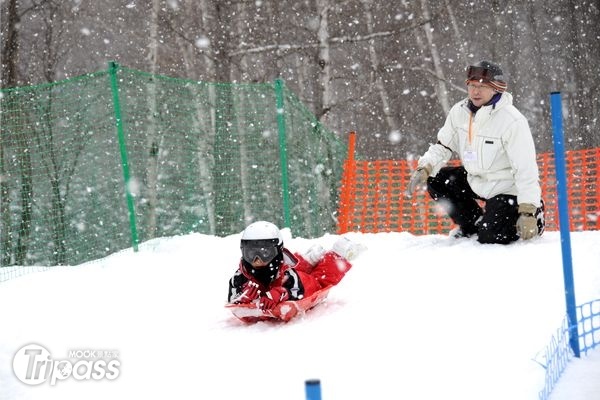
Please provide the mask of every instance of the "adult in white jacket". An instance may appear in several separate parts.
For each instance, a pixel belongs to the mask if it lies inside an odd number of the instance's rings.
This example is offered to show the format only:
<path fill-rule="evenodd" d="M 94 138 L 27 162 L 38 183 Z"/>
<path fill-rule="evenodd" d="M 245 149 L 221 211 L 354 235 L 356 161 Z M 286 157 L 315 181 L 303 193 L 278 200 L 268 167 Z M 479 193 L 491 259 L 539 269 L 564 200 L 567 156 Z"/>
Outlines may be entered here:
<path fill-rule="evenodd" d="M 543 207 L 535 147 L 527 120 L 512 104 L 512 95 L 506 91 L 507 84 L 498 65 L 487 61 L 483 61 L 467 68 L 467 82 L 468 97 L 452 107 L 443 126 L 438 133 L 438 142 L 430 146 L 427 152 L 419 159 L 417 169 L 413 172 L 407 190 L 409 195 L 427 180 L 427 189 L 432 198 L 443 206 L 458 227 L 450 233 L 455 237 L 477 235 L 479 242 L 508 244 L 521 238 L 527 240 L 541 234 L 544 228 Z M 445 166 L 455 153 L 463 164 L 457 168 Z M 485 209 L 481 208 L 477 200 L 485 202 Z"/>

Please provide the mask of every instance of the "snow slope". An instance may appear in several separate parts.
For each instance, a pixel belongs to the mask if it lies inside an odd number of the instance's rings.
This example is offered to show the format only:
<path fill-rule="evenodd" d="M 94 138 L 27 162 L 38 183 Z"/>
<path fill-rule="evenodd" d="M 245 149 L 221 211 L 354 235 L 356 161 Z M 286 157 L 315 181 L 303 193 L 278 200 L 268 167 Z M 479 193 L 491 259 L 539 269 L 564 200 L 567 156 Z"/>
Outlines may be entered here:
<path fill-rule="evenodd" d="M 346 234 L 367 247 L 343 281 L 331 291 L 327 301 L 304 316 L 284 325 L 266 322 L 243 326 L 224 307 L 229 276 L 235 271 L 239 257 L 239 234 L 221 238 L 196 234 L 144 242 L 137 254 L 128 250 L 79 267 L 56 268 L 23 276 L 0 284 L 2 314 L 0 334 L 0 399 L 118 399 L 127 398 L 305 400 L 304 380 L 318 378 L 322 383 L 322 399 L 388 399 L 535 400 L 543 386 L 544 370 L 535 360 L 562 322 L 565 312 L 559 232 L 547 232 L 542 238 L 510 245 L 481 245 L 471 239 L 454 240 L 440 235 L 416 236 L 406 233 Z M 47 348 L 51 360 L 68 360 L 70 351 L 87 350 L 110 351 L 110 356 L 119 362 L 117 379 L 77 380 L 72 376 L 53 385 L 47 381 L 35 386 L 25 385 L 14 376 L 12 364 L 17 351 L 31 342 Z M 600 232 L 571 233 L 577 304 L 600 298 Z M 600 360 L 597 348 L 590 356 L 571 362 L 552 399 L 590 400 L 589 393 L 600 393 Z M 315 242 L 330 247 L 338 236 L 330 234 L 318 239 L 293 238 L 284 230 L 286 247 L 301 252 Z"/>

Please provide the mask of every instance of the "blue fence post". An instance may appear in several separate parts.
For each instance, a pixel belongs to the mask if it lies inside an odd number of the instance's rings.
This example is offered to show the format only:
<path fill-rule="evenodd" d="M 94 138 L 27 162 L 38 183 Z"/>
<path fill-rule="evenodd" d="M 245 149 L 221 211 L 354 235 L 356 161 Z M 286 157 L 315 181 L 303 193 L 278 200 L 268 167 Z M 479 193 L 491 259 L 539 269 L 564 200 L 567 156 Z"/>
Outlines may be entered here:
<path fill-rule="evenodd" d="M 306 395 L 306 399 L 309 400 L 321 400 L 321 393 L 320 380 L 307 380 L 306 382 L 305 380 Z"/>
<path fill-rule="evenodd" d="M 557 192 L 562 255 L 564 281 L 567 315 L 569 323 L 569 342 L 576 358 L 580 356 L 578 326 L 573 274 L 570 238 L 570 230 L 568 207 L 568 198 L 565 159 L 564 140 L 562 118 L 562 105 L 560 92 L 551 92 L 551 107 L 555 161 Z"/>

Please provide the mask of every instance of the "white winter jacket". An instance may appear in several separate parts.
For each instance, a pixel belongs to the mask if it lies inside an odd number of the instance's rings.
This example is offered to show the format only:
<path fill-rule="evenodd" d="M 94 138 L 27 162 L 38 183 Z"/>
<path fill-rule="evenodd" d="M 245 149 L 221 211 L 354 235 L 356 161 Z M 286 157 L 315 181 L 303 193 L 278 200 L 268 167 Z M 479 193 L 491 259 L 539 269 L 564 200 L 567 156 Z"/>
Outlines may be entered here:
<path fill-rule="evenodd" d="M 512 94 L 505 92 L 495 105 L 483 106 L 473 115 L 468 106 L 468 99 L 464 99 L 452 107 L 443 126 L 438 133 L 438 143 L 431 145 L 426 153 L 419 160 L 418 165 L 422 167 L 428 164 L 432 167 L 431 176 L 435 176 L 439 171 L 451 159 L 453 152 L 458 155 L 468 174 L 467 179 L 474 192 L 486 200 L 499 194 L 516 195 L 518 204 L 529 203 L 539 207 L 541 199 L 541 192 L 536 154 L 533 138 L 526 119 L 512 104 Z"/>

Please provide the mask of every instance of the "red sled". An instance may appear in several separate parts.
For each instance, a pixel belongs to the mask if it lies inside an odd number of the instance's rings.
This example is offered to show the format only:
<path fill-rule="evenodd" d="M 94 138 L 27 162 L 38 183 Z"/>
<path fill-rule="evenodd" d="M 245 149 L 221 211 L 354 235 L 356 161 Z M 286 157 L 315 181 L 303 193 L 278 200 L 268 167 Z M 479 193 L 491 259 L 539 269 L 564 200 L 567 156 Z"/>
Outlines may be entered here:
<path fill-rule="evenodd" d="M 324 300 L 327 296 L 331 286 L 328 286 L 317 291 L 311 295 L 300 300 L 286 301 L 280 303 L 270 310 L 262 310 L 257 307 L 257 303 L 239 304 L 226 304 L 226 308 L 230 309 L 234 316 L 246 323 L 254 323 L 260 321 L 282 321 L 287 322 L 298 315 L 302 315 L 307 311 L 313 308 Z"/>

